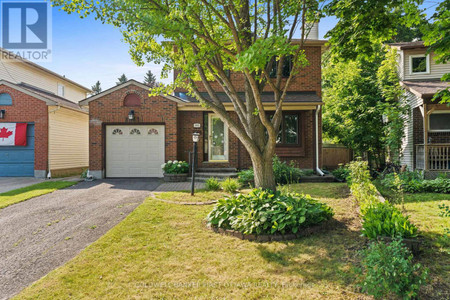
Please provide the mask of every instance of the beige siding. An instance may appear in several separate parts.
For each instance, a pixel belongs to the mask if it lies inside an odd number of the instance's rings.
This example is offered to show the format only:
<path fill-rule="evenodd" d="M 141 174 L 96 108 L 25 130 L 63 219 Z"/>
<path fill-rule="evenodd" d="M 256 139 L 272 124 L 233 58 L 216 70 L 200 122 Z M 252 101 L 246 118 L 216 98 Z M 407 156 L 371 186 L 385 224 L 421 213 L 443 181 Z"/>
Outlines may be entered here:
<path fill-rule="evenodd" d="M 435 57 L 434 53 L 431 53 L 430 62 L 430 72 L 427 74 L 410 74 L 410 56 L 413 55 L 425 54 L 427 50 L 423 49 L 417 50 L 403 50 L 403 61 L 404 69 L 403 80 L 422 80 L 439 79 L 446 73 L 450 72 L 450 64 L 436 64 Z"/>
<path fill-rule="evenodd" d="M 86 91 L 79 87 L 63 79 L 39 69 L 33 67 L 23 62 L 3 60 L 2 64 L 0 64 L 0 80 L 6 80 L 16 84 L 21 82 L 32 85 L 50 92 L 57 94 L 58 83 L 65 86 L 65 93 L 64 98 L 65 98 L 76 103 L 86 98 Z"/>
<path fill-rule="evenodd" d="M 50 170 L 56 170 L 87 167 L 89 163 L 89 132 L 88 128 L 89 122 L 89 118 L 88 114 L 54 106 L 49 106 L 49 164 Z"/>
<path fill-rule="evenodd" d="M 413 109 L 418 106 L 422 103 L 422 99 L 418 97 L 414 94 L 408 91 L 405 92 L 406 101 L 410 108 L 408 114 L 404 116 L 405 124 L 404 132 L 404 136 L 402 140 L 402 156 L 400 161 L 402 165 L 407 165 L 409 170 L 413 170 L 414 166 L 414 150 L 415 144 L 414 146 L 413 125 Z"/>

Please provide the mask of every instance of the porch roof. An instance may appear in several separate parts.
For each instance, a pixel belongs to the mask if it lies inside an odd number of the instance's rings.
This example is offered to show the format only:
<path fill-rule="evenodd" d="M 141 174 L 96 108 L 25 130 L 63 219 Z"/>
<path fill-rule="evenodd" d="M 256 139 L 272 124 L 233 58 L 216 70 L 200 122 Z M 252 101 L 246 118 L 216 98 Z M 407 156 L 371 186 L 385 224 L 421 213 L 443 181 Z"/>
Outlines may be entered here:
<path fill-rule="evenodd" d="M 422 98 L 422 99 L 431 97 L 439 91 L 450 87 L 450 82 L 444 82 L 436 80 L 434 81 L 403 81 L 401 82 L 404 87 L 411 92 Z"/>
<path fill-rule="evenodd" d="M 297 103 L 299 104 L 306 103 L 310 104 L 313 103 L 322 104 L 322 98 L 315 93 L 317 92 L 305 91 L 303 92 L 287 92 L 285 98 L 284 103 Z M 182 99 L 191 103 L 198 103 L 199 101 L 194 97 L 190 96 L 183 92 L 176 92 L 175 97 Z M 263 92 L 261 95 L 262 102 L 267 103 L 274 102 L 274 92 Z M 217 97 L 224 103 L 231 103 L 231 101 L 225 92 L 216 93 Z M 201 95 L 207 99 L 211 100 L 208 93 L 202 91 Z M 241 98 L 244 98 L 245 93 L 241 92 L 242 93 L 238 93 Z"/>

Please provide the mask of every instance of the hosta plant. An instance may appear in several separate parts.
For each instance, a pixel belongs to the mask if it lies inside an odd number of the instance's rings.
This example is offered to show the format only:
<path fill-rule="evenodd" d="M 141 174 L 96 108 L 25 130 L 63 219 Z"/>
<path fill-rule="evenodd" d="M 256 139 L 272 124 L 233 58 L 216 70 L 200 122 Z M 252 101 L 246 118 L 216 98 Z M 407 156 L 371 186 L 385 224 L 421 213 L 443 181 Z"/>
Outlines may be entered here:
<path fill-rule="evenodd" d="M 259 189 L 255 189 L 247 194 L 241 194 L 223 199 L 219 200 L 207 217 L 207 221 L 210 225 L 222 228 L 236 230 L 245 234 L 277 234 L 296 233 L 303 228 L 320 223 L 331 218 L 334 215 L 332 209 L 326 205 L 315 200 L 308 196 L 292 193 L 275 192 Z"/>

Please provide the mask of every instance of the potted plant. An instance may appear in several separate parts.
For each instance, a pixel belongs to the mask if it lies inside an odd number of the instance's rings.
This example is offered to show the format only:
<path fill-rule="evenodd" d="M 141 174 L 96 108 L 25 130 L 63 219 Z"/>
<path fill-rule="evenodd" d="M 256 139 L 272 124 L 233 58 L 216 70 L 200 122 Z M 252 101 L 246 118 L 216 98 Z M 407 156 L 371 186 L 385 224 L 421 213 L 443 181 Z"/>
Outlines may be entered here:
<path fill-rule="evenodd" d="M 164 180 L 167 182 L 181 182 L 186 181 L 188 174 L 189 169 L 189 165 L 187 162 L 183 161 L 179 161 L 175 160 L 176 161 L 169 161 L 161 166 L 163 170 L 164 174 Z"/>

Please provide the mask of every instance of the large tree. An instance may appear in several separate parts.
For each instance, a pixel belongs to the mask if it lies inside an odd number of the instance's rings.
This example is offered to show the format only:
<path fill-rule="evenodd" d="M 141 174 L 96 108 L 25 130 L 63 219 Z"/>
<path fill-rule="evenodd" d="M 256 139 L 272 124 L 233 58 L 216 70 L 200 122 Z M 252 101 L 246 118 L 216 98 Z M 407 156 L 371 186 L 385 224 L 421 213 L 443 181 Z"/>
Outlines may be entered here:
<path fill-rule="evenodd" d="M 272 166 L 278 131 L 281 123 L 283 102 L 288 88 L 293 80 L 301 71 L 301 67 L 307 63 L 303 49 L 305 37 L 314 21 L 319 17 L 319 1 L 311 0 L 267 0 L 257 1 L 227 0 L 132 0 L 121 1 L 57 0 L 53 2 L 67 12 L 77 12 L 83 17 L 92 14 L 102 21 L 117 26 L 122 30 L 125 40 L 130 46 L 130 52 L 135 62 L 140 65 L 146 62 L 164 63 L 162 76 L 167 76 L 168 70 L 181 70 L 171 88 L 180 87 L 186 89 L 204 105 L 217 114 L 244 145 L 250 155 L 254 170 L 256 187 L 276 189 Z M 217 82 L 230 99 L 238 119 L 237 122 L 224 107 L 212 85 L 212 81 Z M 261 98 L 262 91 L 267 84 L 273 91 L 273 101 L 275 108 L 272 119 L 266 113 Z M 229 70 L 243 74 L 244 95 L 239 94 L 239 88 L 228 76 Z M 291 56 L 293 63 L 293 71 L 287 79 L 283 78 L 283 61 Z M 300 28 L 301 32 L 300 41 L 293 43 L 293 39 Z M 269 74 L 273 66 L 277 66 L 275 78 L 271 78 Z M 207 98 L 199 91 L 204 89 L 208 93 Z"/>

